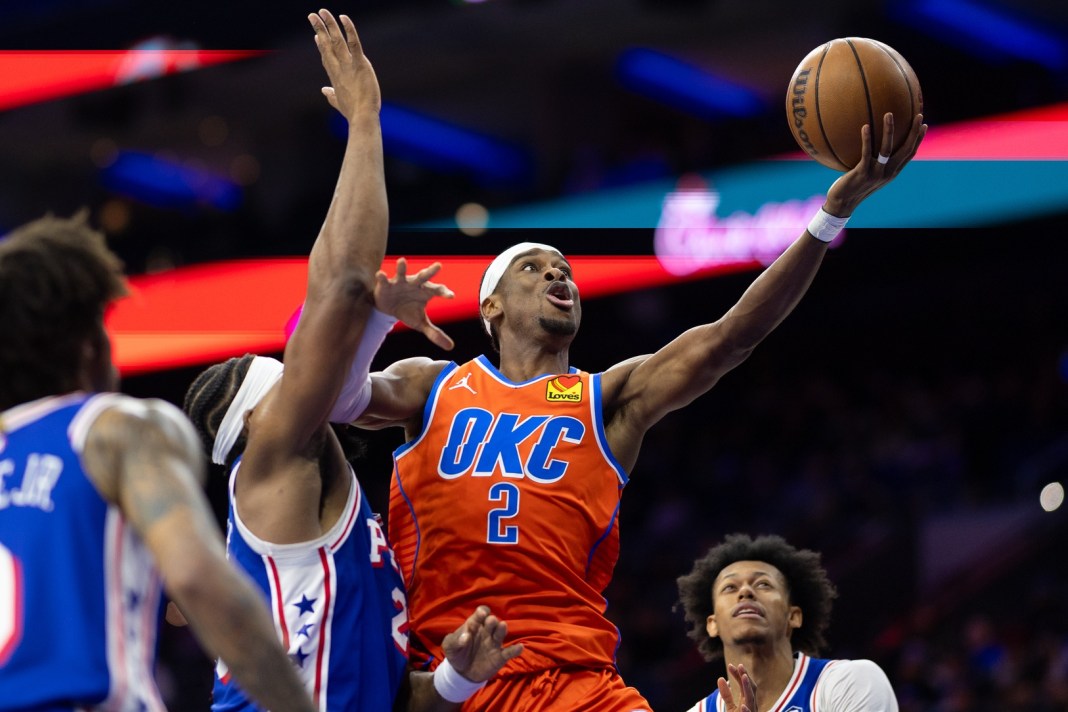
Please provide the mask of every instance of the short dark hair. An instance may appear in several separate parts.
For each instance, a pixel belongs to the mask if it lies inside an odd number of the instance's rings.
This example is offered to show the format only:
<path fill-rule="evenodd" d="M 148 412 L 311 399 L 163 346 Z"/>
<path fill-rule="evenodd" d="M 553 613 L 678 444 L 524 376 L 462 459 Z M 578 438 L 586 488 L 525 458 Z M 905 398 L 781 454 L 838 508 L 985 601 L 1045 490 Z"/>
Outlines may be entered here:
<path fill-rule="evenodd" d="M 833 601 L 837 593 L 821 563 L 820 553 L 805 549 L 799 550 L 777 535 L 763 535 L 754 539 L 745 534 L 735 533 L 725 537 L 723 542 L 709 550 L 706 555 L 696 560 L 690 573 L 678 578 L 679 600 L 690 628 L 687 635 L 694 641 L 705 659 L 710 661 L 722 656 L 722 644 L 716 644 L 706 629 L 707 618 L 713 613 L 713 585 L 720 572 L 726 567 L 738 561 L 760 561 L 776 567 L 786 579 L 789 604 L 799 606 L 803 614 L 803 624 L 791 634 L 792 649 L 816 656 L 826 645 L 824 634 L 829 624 Z"/>
<path fill-rule="evenodd" d="M 213 449 L 215 439 L 227 410 L 234 399 L 255 357 L 253 354 L 245 354 L 214 365 L 201 372 L 194 380 L 187 390 L 183 402 L 183 409 L 192 422 L 209 457 Z M 246 441 L 242 434 L 227 455 L 227 466 L 239 454 L 243 451 Z"/>
<path fill-rule="evenodd" d="M 111 302 L 127 293 L 121 260 L 107 247 L 104 235 L 88 226 L 86 209 L 69 218 L 58 218 L 50 214 L 19 227 L 0 239 L 0 352 L 0 410 L 50 395 L 69 392 L 79 388 L 84 344 L 102 333 L 105 310 Z"/>

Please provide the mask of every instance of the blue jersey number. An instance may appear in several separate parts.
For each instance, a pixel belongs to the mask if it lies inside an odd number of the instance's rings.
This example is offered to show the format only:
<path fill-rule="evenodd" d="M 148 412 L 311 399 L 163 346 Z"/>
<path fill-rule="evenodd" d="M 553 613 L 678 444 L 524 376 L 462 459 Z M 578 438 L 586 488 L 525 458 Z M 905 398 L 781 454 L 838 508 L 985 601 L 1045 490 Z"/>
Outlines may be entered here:
<path fill-rule="evenodd" d="M 515 517 L 519 510 L 520 491 L 517 485 L 507 482 L 500 482 L 492 485 L 489 491 L 489 500 L 496 502 L 502 502 L 502 506 L 492 509 L 488 514 L 487 542 L 494 544 L 517 544 L 519 539 L 519 526 L 503 524 L 505 520 Z"/>
<path fill-rule="evenodd" d="M 24 612 L 23 605 L 23 586 L 21 561 L 9 550 L 0 543 L 0 667 L 8 660 L 22 637 Z"/>

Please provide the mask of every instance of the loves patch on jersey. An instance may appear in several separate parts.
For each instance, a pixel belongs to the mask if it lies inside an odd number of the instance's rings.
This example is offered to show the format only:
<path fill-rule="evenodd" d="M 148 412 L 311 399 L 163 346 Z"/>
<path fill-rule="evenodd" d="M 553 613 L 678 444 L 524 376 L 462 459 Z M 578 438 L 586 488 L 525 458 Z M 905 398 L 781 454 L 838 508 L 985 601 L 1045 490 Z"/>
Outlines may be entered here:
<path fill-rule="evenodd" d="M 546 400 L 550 402 L 581 402 L 583 395 L 583 385 L 579 376 L 575 375 L 566 375 L 551 379 L 547 382 L 546 391 Z"/>

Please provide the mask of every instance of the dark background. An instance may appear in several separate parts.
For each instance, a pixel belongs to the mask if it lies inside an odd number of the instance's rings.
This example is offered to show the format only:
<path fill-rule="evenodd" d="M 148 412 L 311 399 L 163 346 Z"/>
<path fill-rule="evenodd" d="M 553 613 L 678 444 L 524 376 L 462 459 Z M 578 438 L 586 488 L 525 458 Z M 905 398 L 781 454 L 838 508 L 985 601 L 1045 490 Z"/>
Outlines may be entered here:
<path fill-rule="evenodd" d="M 821 552 L 840 593 L 829 635 L 830 656 L 875 658 L 889 674 L 904 710 L 1068 710 L 1068 525 L 1064 511 L 1042 512 L 1037 495 L 1047 482 L 1065 482 L 1068 463 L 1066 231 L 1068 207 L 1026 221 L 948 229 L 849 229 L 797 311 L 713 391 L 651 430 L 623 499 L 621 559 L 608 593 L 609 616 L 621 629 L 620 669 L 658 710 L 683 710 L 711 690 L 722 666 L 701 661 L 686 636 L 673 581 L 729 532 L 774 533 Z M 464 201 L 502 207 L 731 165 L 796 149 L 780 108 L 786 80 L 809 49 L 834 36 L 876 36 L 904 53 L 923 82 L 927 120 L 932 126 L 1066 99 L 1066 71 L 960 49 L 950 37 L 900 20 L 902 3 L 544 0 L 465 5 L 444 0 L 380 0 L 330 7 L 353 16 L 382 84 L 384 98 L 510 142 L 531 158 L 529 174 L 504 183 L 387 154 L 387 181 L 395 226 L 449 216 Z M 262 58 L 0 112 L 0 230 L 51 211 L 65 214 L 85 204 L 134 274 L 227 257 L 306 254 L 329 200 L 343 148 L 317 90 L 326 80 L 299 3 L 191 2 L 150 8 L 125 0 L 0 5 L 0 48 L 117 48 L 160 34 L 212 48 L 272 49 Z M 689 326 L 719 318 L 756 275 L 751 272 L 587 301 L 571 362 L 598 371 L 634 354 L 655 350 Z M 258 174 L 237 210 L 155 207 L 108 189 L 92 156 L 102 140 L 225 172 L 236 156 L 254 156 Z M 653 46 L 756 87 L 768 110 L 748 119 L 694 116 L 629 92 L 613 78 L 613 58 L 630 45 Z M 173 710 L 205 710 L 210 669 L 193 641 L 181 631 L 166 630 L 159 673 Z M 649 251 L 652 230 L 510 232 L 509 240 L 473 239 L 470 252 L 490 252 L 524 236 L 582 253 Z M 390 455 L 400 432 L 371 433 L 360 480 L 380 510 L 385 510 Z M 127 378 L 124 391 L 178 401 L 198 367 Z M 977 6 L 1015 12 L 1066 38 L 1064 3 L 1031 1 Z M 390 243 L 409 253 L 461 250 L 458 234 L 415 234 L 398 227 Z M 489 348 L 474 319 L 447 324 L 460 362 Z M 414 354 L 440 355 L 419 336 L 401 331 L 388 339 L 375 364 Z M 226 126 L 223 142 L 204 142 L 205 125 Z M 218 476 L 208 490 L 221 508 L 223 488 Z"/>

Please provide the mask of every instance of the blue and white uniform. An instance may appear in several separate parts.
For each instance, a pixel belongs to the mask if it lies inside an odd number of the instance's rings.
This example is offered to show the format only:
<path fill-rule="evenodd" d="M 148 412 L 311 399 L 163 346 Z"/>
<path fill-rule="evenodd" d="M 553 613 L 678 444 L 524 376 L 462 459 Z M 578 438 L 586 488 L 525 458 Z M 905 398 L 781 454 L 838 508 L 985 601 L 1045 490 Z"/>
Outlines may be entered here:
<path fill-rule="evenodd" d="M 231 470 L 227 542 L 228 556 L 250 575 L 267 599 L 278 635 L 321 711 L 390 710 L 405 671 L 408 648 L 408 622 L 407 601 L 400 572 L 376 515 L 371 510 L 351 468 L 351 491 L 341 516 L 328 532 L 313 541 L 283 545 L 273 544 L 260 539 L 245 526 L 235 508 L 234 484 L 240 464 L 240 458 Z M 231 680 L 224 663 L 217 663 L 213 711 L 252 709 L 252 705 Z"/>
<path fill-rule="evenodd" d="M 161 582 L 147 548 L 125 521 L 118 507 L 105 501 L 83 469 L 81 455 L 89 429 L 101 412 L 129 397 L 120 395 L 75 393 L 24 403 L 0 414 L 0 711 L 29 710 L 36 712 L 82 709 L 121 711 L 164 709 L 153 675 L 157 634 L 161 619 Z"/>
<path fill-rule="evenodd" d="M 871 660 L 833 660 L 812 658 L 798 651 L 794 656 L 794 668 L 790 679 L 777 701 L 769 708 L 770 712 L 898 712 L 898 704 L 890 683 L 882 669 Z M 692 707 L 688 712 L 724 712 L 724 704 L 717 689 Z"/>

